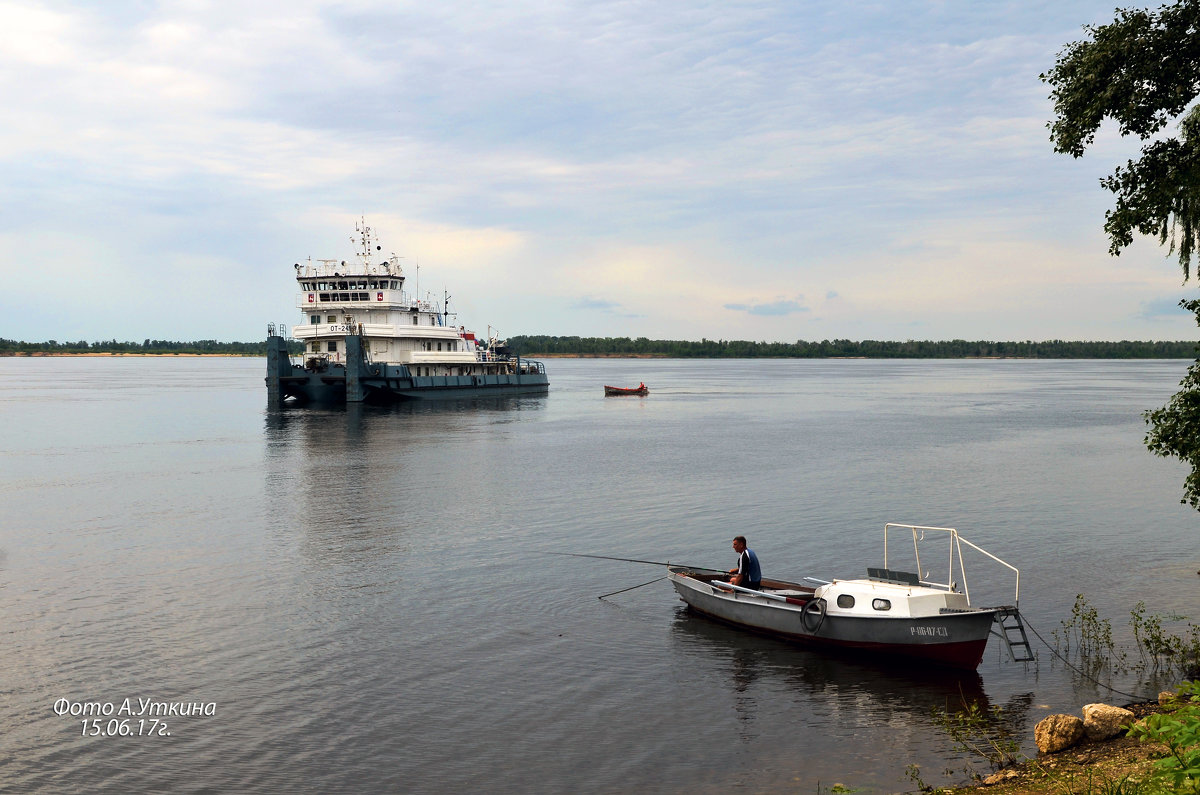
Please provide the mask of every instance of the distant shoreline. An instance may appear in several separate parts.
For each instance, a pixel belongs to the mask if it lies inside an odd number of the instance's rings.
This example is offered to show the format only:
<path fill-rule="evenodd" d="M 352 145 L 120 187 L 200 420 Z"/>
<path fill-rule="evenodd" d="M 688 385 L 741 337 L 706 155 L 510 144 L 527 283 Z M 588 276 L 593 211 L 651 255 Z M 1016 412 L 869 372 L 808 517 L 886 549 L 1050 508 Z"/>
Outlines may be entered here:
<path fill-rule="evenodd" d="M 215 357 L 262 358 L 264 354 L 220 353 L 192 353 L 188 352 L 172 353 L 113 352 L 57 352 L 35 351 L 6 351 L 0 353 L 0 357 L 17 358 L 83 357 L 206 357 Z"/>
<path fill-rule="evenodd" d="M 1020 359 L 1106 360 L 1111 359 L 1196 360 L 1200 347 L 1196 341 L 1101 341 L 1065 340 L 1027 341 L 951 340 L 834 340 L 782 342 L 702 339 L 698 341 L 570 337 L 510 336 L 504 350 L 521 352 L 522 359 L 704 359 L 970 359 L 987 360 Z M 24 342 L 0 338 L 0 356 L 201 356 L 212 355 L 266 357 L 268 342 L 220 342 L 212 339 L 176 341 L 149 338 L 142 342 L 112 340 Z M 287 347 L 292 356 L 304 355 L 304 344 L 292 340 Z"/>
<path fill-rule="evenodd" d="M 1098 357 L 1048 357 L 1026 356 L 996 356 L 916 357 L 824 356 L 749 356 L 745 357 L 727 356 L 681 356 L 666 354 L 647 354 L 599 353 L 577 354 L 555 353 L 536 353 L 522 356 L 521 358 L 552 359 L 685 359 L 711 360 L 734 359 L 778 360 L 786 359 L 791 360 L 809 359 L 836 360 L 853 360 L 915 358 L 926 360 L 933 359 L 982 360 L 1003 360 L 1067 359 L 1065 358 L 1089 359 Z M 1173 357 L 1164 357 L 1159 360 L 1178 360 Z M 1153 360 L 1145 357 L 1133 360 Z"/>
<path fill-rule="evenodd" d="M 929 361 L 933 360 L 986 361 L 1012 360 L 1075 361 L 1087 360 L 1104 361 L 1183 361 L 1191 358 L 1174 356 L 1154 357 L 1041 356 L 1001 355 L 979 356 L 975 355 L 913 357 L 832 355 L 826 356 L 683 356 L 653 353 L 638 354 L 632 353 L 586 353 L 580 354 L 546 353 L 522 355 L 521 359 L 607 359 L 662 360 L 672 359 L 713 361 L 734 359 L 773 360 L 906 360 Z M 251 353 L 198 353 L 190 352 L 168 353 L 118 352 L 85 352 L 9 351 L 0 351 L 0 358 L 117 358 L 124 357 L 147 358 L 201 358 L 212 357 L 235 358 L 265 358 L 265 354 Z"/>

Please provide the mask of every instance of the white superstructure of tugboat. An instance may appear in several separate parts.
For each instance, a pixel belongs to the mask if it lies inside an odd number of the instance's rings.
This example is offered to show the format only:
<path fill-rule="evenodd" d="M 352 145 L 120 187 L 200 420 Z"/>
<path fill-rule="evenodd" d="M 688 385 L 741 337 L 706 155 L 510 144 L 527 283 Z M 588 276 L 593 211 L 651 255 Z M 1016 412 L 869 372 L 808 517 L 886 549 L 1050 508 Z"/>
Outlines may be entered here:
<path fill-rule="evenodd" d="M 291 357 L 284 331 L 268 326 L 267 386 L 271 399 L 310 402 L 355 402 L 418 398 L 446 398 L 546 392 L 549 384 L 543 364 L 511 355 L 505 343 L 492 336 L 483 340 L 452 321 L 447 295 L 440 306 L 405 289 L 405 277 L 399 256 L 383 257 L 372 229 L 364 223 L 356 225 L 358 253 L 353 261 L 321 259 L 294 264 L 298 293 L 297 304 L 304 314 L 303 321 L 292 328 L 292 338 L 305 344 L 303 355 Z"/>

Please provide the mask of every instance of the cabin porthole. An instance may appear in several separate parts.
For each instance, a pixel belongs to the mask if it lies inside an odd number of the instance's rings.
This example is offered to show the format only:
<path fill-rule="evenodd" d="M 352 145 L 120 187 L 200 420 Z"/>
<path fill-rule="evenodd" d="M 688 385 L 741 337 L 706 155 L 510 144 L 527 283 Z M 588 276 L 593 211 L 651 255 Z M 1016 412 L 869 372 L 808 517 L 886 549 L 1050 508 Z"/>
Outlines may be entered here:
<path fill-rule="evenodd" d="M 836 603 L 839 608 L 852 608 L 855 604 L 855 597 L 849 594 L 840 594 L 837 598 Z"/>
<path fill-rule="evenodd" d="M 891 604 L 890 600 L 877 598 L 872 601 L 872 606 L 875 610 L 886 611 L 891 609 Z"/>

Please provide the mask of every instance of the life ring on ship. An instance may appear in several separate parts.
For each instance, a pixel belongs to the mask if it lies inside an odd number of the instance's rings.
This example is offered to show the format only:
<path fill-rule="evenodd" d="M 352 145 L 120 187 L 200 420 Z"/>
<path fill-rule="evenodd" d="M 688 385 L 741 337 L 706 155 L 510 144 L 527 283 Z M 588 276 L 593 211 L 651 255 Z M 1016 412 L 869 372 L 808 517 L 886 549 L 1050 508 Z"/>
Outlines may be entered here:
<path fill-rule="evenodd" d="M 308 296 L 308 302 L 310 303 L 314 303 L 315 301 L 315 294 L 313 293 L 309 293 Z"/>
<path fill-rule="evenodd" d="M 822 598 L 813 598 L 807 602 L 801 612 L 801 622 L 805 630 L 815 635 L 818 631 L 823 623 L 826 613 L 826 601 Z"/>

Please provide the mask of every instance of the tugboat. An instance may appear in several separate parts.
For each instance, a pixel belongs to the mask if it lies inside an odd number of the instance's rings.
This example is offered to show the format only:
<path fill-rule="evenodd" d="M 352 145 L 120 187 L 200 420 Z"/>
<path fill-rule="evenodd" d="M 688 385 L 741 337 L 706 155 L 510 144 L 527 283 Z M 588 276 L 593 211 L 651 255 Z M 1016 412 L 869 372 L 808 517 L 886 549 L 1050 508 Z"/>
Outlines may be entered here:
<path fill-rule="evenodd" d="M 405 278 L 398 256 L 382 259 L 374 231 L 363 222 L 356 224 L 358 252 L 355 262 L 323 259 L 293 265 L 300 292 L 297 301 L 305 320 L 292 328 L 292 338 L 305 344 L 303 355 L 290 357 L 286 329 L 268 325 L 266 382 L 270 400 L 315 403 L 387 402 L 406 399 L 493 396 L 548 392 L 549 382 L 543 363 L 514 356 L 505 342 L 490 334 L 486 340 L 453 323 L 448 294 L 440 305 L 404 290 Z"/>

